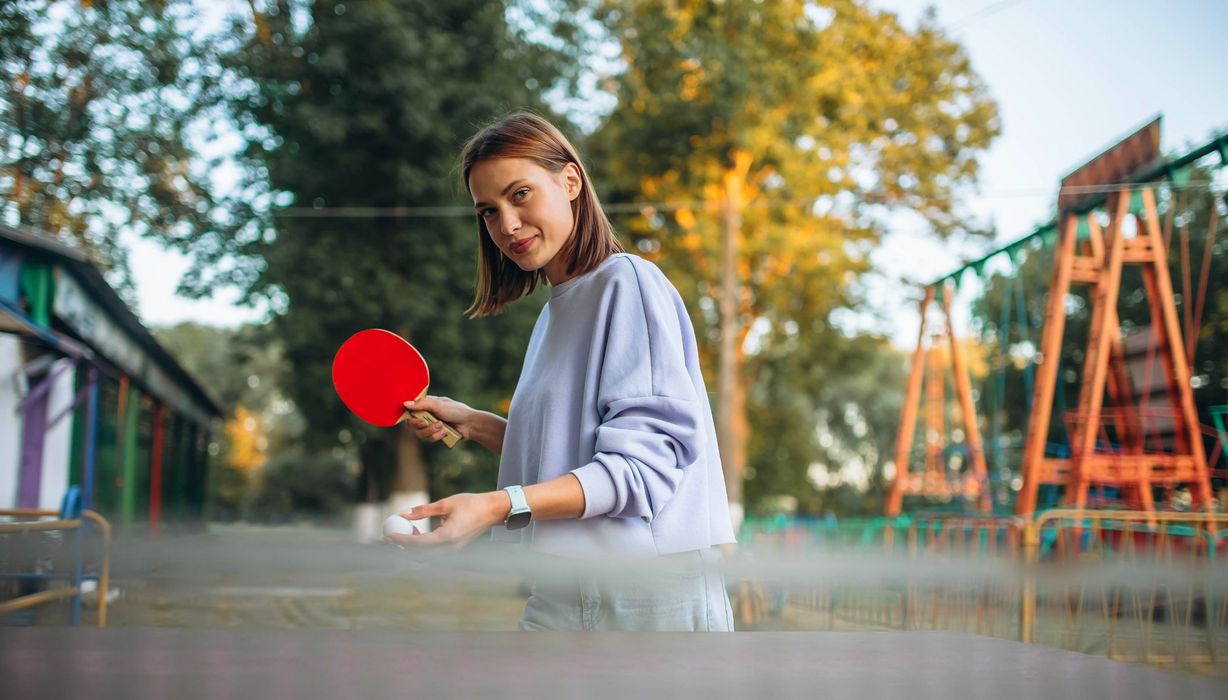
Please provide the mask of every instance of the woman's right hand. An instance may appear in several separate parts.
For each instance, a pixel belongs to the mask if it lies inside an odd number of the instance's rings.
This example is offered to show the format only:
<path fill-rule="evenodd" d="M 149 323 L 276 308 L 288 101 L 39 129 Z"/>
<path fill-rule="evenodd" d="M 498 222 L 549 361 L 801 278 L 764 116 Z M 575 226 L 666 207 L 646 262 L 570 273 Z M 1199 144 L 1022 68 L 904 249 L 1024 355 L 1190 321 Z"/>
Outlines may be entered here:
<path fill-rule="evenodd" d="M 445 433 L 443 423 L 449 424 L 467 440 L 471 439 L 471 419 L 475 412 L 472 408 L 465 404 L 446 397 L 438 396 L 425 396 L 415 401 L 407 401 L 404 405 L 409 411 L 426 411 L 439 420 L 433 424 L 411 414 L 407 422 L 416 430 L 418 438 L 427 442 L 436 442 L 443 439 Z"/>

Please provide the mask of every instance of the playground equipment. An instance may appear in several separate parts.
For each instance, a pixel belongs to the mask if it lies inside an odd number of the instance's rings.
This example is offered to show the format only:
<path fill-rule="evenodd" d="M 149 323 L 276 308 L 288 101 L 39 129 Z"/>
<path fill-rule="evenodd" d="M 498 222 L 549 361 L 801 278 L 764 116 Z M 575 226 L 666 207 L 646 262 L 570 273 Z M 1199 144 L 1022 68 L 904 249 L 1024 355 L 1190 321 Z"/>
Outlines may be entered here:
<path fill-rule="evenodd" d="M 1066 214 L 1055 263 L 1041 348 L 1042 357 L 1023 462 L 1023 487 L 1016 502 L 1016 513 L 1033 513 L 1039 483 L 1063 483 L 1066 487 L 1066 503 L 1082 508 L 1092 483 L 1125 487 L 1128 502 L 1143 510 L 1154 511 L 1151 484 L 1191 484 L 1196 506 L 1209 506 L 1212 496 L 1200 428 L 1190 383 L 1191 373 L 1178 320 L 1153 187 L 1144 186 L 1136 189 L 1124 187 L 1110 195 L 1111 218 L 1103 234 L 1094 213 Z M 1044 458 L 1043 447 L 1050 421 L 1057 362 L 1066 316 L 1063 303 L 1073 281 L 1092 285 L 1093 310 L 1078 407 L 1070 418 L 1072 449 L 1069 459 Z M 1123 268 L 1126 263 L 1141 265 L 1153 322 L 1154 344 L 1162 361 L 1172 411 L 1152 412 L 1147 405 L 1138 403 L 1125 362 L 1117 311 Z M 1159 420 L 1165 422 L 1174 439 L 1171 447 L 1148 439 Z M 1085 254 L 1075 253 L 1080 226 L 1088 230 Z M 1136 196 L 1142 201 L 1141 220 L 1130 205 Z M 1114 407 L 1106 409 L 1104 402 L 1106 388 Z M 1131 222 L 1136 235 L 1126 240 Z"/>
<path fill-rule="evenodd" d="M 903 414 L 897 436 L 896 465 L 909 465 L 919 396 L 924 374 L 926 399 L 925 450 L 924 470 L 919 474 L 900 468 L 888 495 L 886 514 L 891 517 L 900 513 L 904 494 L 948 498 L 959 496 L 979 502 L 983 512 L 991 509 L 984 452 L 977 423 L 964 349 L 955 331 L 951 311 L 952 286 L 945 284 L 927 287 L 921 306 L 921 323 L 917 348 L 913 356 Z M 934 334 L 927 349 L 927 313 L 930 303 L 941 291 L 946 336 L 967 445 L 966 458 L 971 467 L 962 478 L 952 479 L 948 474 L 945 444 L 945 392 L 944 363 L 939 352 L 941 334 Z"/>
<path fill-rule="evenodd" d="M 70 624 L 77 627 L 81 621 L 83 581 L 97 582 L 98 607 L 97 627 L 106 627 L 109 580 L 110 524 L 95 511 L 83 508 L 80 488 L 72 486 L 66 494 L 60 511 L 27 508 L 0 510 L 0 518 L 17 518 L 21 520 L 0 523 L 0 538 L 29 536 L 35 534 L 63 532 L 67 535 L 66 546 L 59 553 L 65 555 L 53 560 L 52 570 L 18 571 L 0 571 L 0 580 L 23 581 L 39 583 L 66 581 L 68 585 L 47 588 L 0 602 L 0 619 L 19 611 L 65 599 L 70 601 Z M 85 536 L 95 527 L 101 539 L 96 569 L 86 568 Z M 46 546 L 38 546 L 39 550 L 45 555 Z M 8 557 L 0 557 L 0 563 L 7 563 Z M 16 548 L 5 547 L 7 552 L 13 552 Z"/>
<path fill-rule="evenodd" d="M 1161 488 L 1170 501 L 1179 490 L 1189 494 L 1190 507 L 1210 510 L 1214 504 L 1210 470 L 1224 448 L 1216 447 L 1208 461 L 1205 440 L 1217 434 L 1200 423 L 1192 381 L 1197 337 L 1206 302 L 1214 241 L 1219 219 L 1218 203 L 1211 199 L 1197 293 L 1191 275 L 1189 229 L 1192 214 L 1185 210 L 1190 168 L 1221 168 L 1228 160 L 1228 133 L 1169 161 L 1159 157 L 1159 117 L 1062 180 L 1058 219 L 1022 238 L 969 263 L 927 287 L 921 305 L 921 330 L 908 381 L 896 447 L 896 476 L 886 500 L 886 515 L 900 514 L 905 496 L 961 496 L 982 512 L 989 512 L 992 493 L 1001 504 L 1015 490 L 1014 512 L 1025 517 L 1036 511 L 1041 487 L 1062 491 L 1065 504 L 1083 508 L 1091 494 L 1113 493 L 1112 504 L 1144 511 L 1156 511 L 1154 491 Z M 943 426 L 929 417 L 945 412 L 939 388 L 927 388 L 928 407 L 923 465 L 916 469 L 913 438 L 924 373 L 932 377 L 942 369 L 926 351 L 928 306 L 936 297 L 942 300 L 951 355 L 950 367 L 962 417 L 961 445 L 970 466 L 961 474 L 933 462 L 933 446 L 942 444 Z M 997 321 L 983 318 L 981 330 L 990 334 L 982 349 L 995 355 L 994 372 L 977 398 L 971 390 L 966 347 L 953 330 L 951 299 L 966 271 L 983 280 L 986 264 L 998 256 L 1009 258 L 1015 273 L 995 277 L 995 295 L 981 310 L 997 310 Z M 1051 250 L 1052 266 L 1043 316 L 1029 307 L 1020 277 L 1028 259 Z M 1085 285 L 1090 316 L 1086 340 L 1068 336 L 1067 323 L 1071 303 L 1084 304 L 1073 285 Z M 1182 318 L 1179 313 L 1168 259 L 1175 219 L 1180 242 Z M 1013 390 L 1018 404 L 1028 401 L 1026 426 L 1003 425 L 1007 394 Z M 1119 299 L 1145 303 L 1150 319 L 1120 319 Z M 1006 367 L 1012 359 L 1023 365 L 1024 393 L 1005 384 Z M 1069 411 L 1064 386 L 1079 380 L 1077 404 Z M 1218 154 L 1218 166 L 1200 162 Z M 990 437 L 982 444 L 982 425 Z M 1007 452 L 1020 450 L 1018 460 Z M 1003 479 L 1015 482 L 1002 489 Z"/>

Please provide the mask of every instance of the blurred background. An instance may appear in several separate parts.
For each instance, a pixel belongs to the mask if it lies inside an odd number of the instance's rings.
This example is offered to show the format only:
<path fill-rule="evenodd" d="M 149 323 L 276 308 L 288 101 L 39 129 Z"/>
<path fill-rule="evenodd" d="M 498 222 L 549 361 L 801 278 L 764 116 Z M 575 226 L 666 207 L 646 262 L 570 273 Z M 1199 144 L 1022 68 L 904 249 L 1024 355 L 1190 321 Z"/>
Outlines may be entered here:
<path fill-rule="evenodd" d="M 1162 226 L 1169 291 L 1123 272 L 1111 332 L 1148 365 L 1125 372 L 1160 403 L 1193 410 L 1139 428 L 1201 469 L 1162 485 L 1124 486 L 1106 477 L 1079 505 L 1163 513 L 1220 512 L 1228 384 L 1228 237 L 1223 235 L 1228 89 L 1217 47 L 1228 22 L 1228 4 L 1209 2 L 982 0 L 651 1 L 647 0 L 12 0 L 0 4 L 0 499 L 12 522 L 94 511 L 113 529 L 112 624 L 492 628 L 515 626 L 519 581 L 470 577 L 446 599 L 404 599 L 400 585 L 423 572 L 378 543 L 382 518 L 415 503 L 494 487 L 498 459 L 475 445 L 421 446 L 409 431 L 366 426 L 338 401 L 329 376 L 333 352 L 355 330 L 382 326 L 411 339 L 432 365 L 431 392 L 505 414 L 543 292 L 490 319 L 468 320 L 478 235 L 456 162 L 463 141 L 489 120 L 522 108 L 548 116 L 577 143 L 626 248 L 659 264 L 683 295 L 697 331 L 741 544 L 804 556 L 837 544 L 902 555 L 920 543 L 1006 565 L 1072 548 L 1118 551 L 1139 532 L 1171 534 L 1162 518 L 1126 516 L 1111 527 L 1074 518 L 1028 546 L 1032 515 L 1069 502 L 1064 477 L 1028 477 L 1023 460 L 1051 309 L 1046 307 L 1065 222 L 1057 207 L 1060 180 L 1133 133 L 1152 138 L 1137 162 L 1115 164 L 1074 192 L 1089 197 L 1077 245 L 1092 245 L 1087 220 L 1107 226 L 1113 187 L 1148 176 L 1156 203 L 1131 202 L 1130 216 Z M 917 616 L 915 588 L 854 601 L 812 586 L 792 596 L 747 574 L 734 592 L 743 629 L 907 629 L 970 609 L 963 602 Z M 1093 293 L 1082 287 L 1055 308 L 1067 319 L 1038 458 L 1065 460 L 1084 427 L 1085 350 L 1098 327 Z M 1020 639 L 1020 576 L 1006 583 L 973 566 L 984 616 L 960 617 L 950 627 Z M 46 573 L 72 558 L 72 535 L 18 544 L 12 529 L 0 569 Z M 1182 631 L 1211 646 L 1225 635 L 1224 603 L 1187 595 Z M 1112 633 L 1091 642 L 1053 607 L 1053 643 L 1113 654 Z M 1192 526 L 1183 550 L 1201 567 L 1223 546 L 1211 519 Z M 1175 599 L 1136 594 L 1139 630 L 1175 617 Z M 80 610 L 44 605 L 4 619 L 17 624 L 62 624 Z M 0 599 L 37 593 L 52 579 L 9 577 Z M 900 476 L 919 465 L 943 487 L 911 487 Z M 1146 382 L 1172 370 L 1174 353 L 1187 361 L 1161 392 Z M 1183 335 L 1154 330 L 1171 306 Z M 923 392 L 909 369 L 928 366 Z M 175 556 L 193 541 L 194 564 Z"/>

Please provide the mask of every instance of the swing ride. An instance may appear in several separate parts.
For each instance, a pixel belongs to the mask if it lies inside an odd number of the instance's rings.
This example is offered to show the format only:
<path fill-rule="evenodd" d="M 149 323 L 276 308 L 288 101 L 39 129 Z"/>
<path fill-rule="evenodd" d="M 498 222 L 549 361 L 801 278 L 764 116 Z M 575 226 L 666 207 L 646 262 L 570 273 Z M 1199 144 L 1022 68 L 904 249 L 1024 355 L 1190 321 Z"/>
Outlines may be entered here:
<path fill-rule="evenodd" d="M 1029 516 L 1044 507 L 1120 507 L 1134 510 L 1215 509 L 1214 483 L 1223 485 L 1223 474 L 1213 471 L 1228 444 L 1224 431 L 1202 423 L 1223 423 L 1223 411 L 1194 391 L 1203 385 L 1198 368 L 1218 359 L 1196 357 L 1207 299 L 1222 197 L 1214 186 L 1228 161 L 1228 132 L 1174 159 L 1159 155 L 1159 117 L 1062 179 L 1055 220 L 924 287 L 917 347 L 913 353 L 896 445 L 896 473 L 886 500 L 886 516 L 901 514 L 905 497 L 935 500 L 982 512 Z M 960 286 L 966 275 L 975 276 L 979 297 L 953 314 L 953 304 L 970 296 Z M 948 431 L 946 386 L 954 388 L 959 421 Z M 1192 275 L 1191 234 L 1203 237 L 1199 276 Z M 972 376 L 969 357 L 983 359 L 983 377 Z M 920 440 L 915 440 L 919 412 L 925 417 Z M 967 316 L 968 328 L 955 328 Z"/>

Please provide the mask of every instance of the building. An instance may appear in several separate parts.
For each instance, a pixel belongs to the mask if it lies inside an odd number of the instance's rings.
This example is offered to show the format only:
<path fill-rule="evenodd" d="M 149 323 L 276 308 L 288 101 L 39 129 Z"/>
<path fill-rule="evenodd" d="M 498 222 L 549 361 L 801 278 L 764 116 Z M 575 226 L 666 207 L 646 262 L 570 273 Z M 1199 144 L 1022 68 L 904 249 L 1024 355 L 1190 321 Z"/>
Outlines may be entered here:
<path fill-rule="evenodd" d="M 81 487 L 84 504 L 120 525 L 147 525 L 152 533 L 168 522 L 200 522 L 203 516 L 209 436 L 222 411 L 216 403 L 147 330 L 83 253 L 29 229 L 0 226 L 0 508 L 57 508 L 70 483 Z"/>

